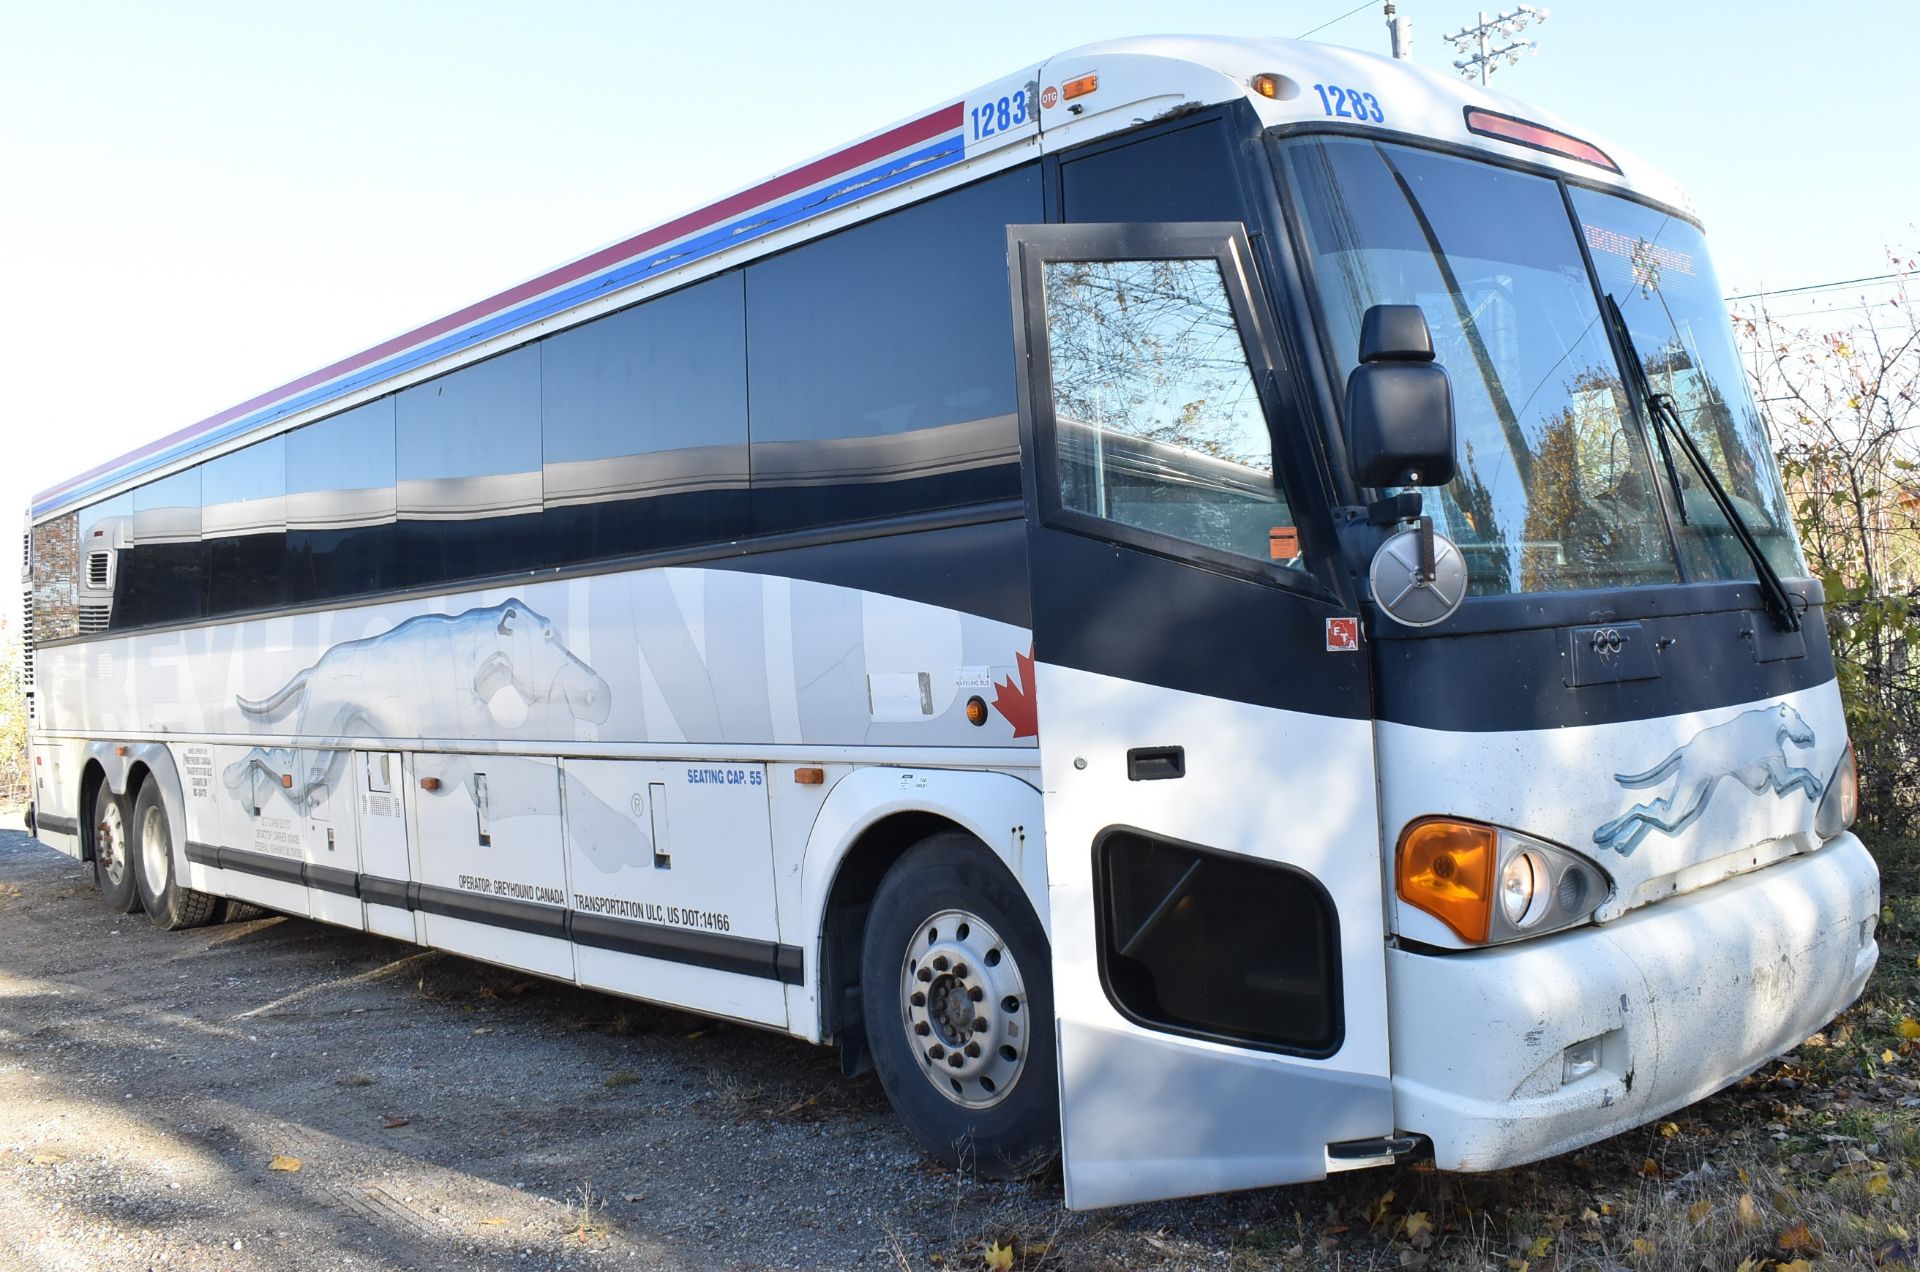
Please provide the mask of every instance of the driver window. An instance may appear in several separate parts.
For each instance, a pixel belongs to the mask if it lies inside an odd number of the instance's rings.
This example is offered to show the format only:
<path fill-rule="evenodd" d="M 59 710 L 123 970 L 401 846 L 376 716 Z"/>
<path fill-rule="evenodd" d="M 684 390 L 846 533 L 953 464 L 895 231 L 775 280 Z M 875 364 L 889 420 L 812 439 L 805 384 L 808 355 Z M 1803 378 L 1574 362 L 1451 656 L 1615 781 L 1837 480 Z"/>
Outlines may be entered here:
<path fill-rule="evenodd" d="M 1062 506 L 1070 509 L 1239 556 L 1290 565 L 1299 564 L 1298 538 L 1287 501 L 1275 475 L 1271 437 L 1218 263 L 1213 258 L 1048 262 L 1045 267 L 1046 313 Z"/>

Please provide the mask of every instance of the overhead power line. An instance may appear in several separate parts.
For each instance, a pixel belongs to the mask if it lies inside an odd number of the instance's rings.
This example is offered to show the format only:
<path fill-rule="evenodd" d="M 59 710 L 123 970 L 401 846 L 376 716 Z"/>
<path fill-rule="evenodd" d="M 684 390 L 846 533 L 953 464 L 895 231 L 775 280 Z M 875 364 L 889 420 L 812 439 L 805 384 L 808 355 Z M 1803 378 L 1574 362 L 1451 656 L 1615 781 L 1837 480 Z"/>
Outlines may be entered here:
<path fill-rule="evenodd" d="M 1731 295 L 1724 298 L 1727 302 L 1761 299 L 1766 297 L 1816 293 L 1851 287 L 1905 279 L 1914 276 L 1909 272 L 1892 272 L 1871 276 L 1785 288 L 1765 289 L 1750 293 Z"/>
<path fill-rule="evenodd" d="M 1367 1 L 1342 14 L 1337 17 L 1330 19 L 1294 38 L 1303 39 L 1372 7 L 1374 0 Z"/>

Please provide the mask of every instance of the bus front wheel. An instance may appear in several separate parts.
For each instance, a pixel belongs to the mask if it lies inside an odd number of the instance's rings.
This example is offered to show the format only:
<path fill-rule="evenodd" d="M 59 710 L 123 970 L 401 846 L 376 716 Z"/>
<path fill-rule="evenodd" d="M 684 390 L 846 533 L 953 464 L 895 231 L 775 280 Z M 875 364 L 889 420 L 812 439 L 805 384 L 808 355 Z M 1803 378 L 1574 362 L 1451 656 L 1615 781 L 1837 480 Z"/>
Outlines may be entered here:
<path fill-rule="evenodd" d="M 205 924 L 212 915 L 215 898 L 186 886 L 174 871 L 173 834 L 157 781 L 149 779 L 141 787 L 134 805 L 134 870 L 140 902 L 155 925 L 168 931 Z"/>
<path fill-rule="evenodd" d="M 964 833 L 948 832 L 929 837 L 907 851 L 888 871 L 875 896 L 866 925 L 861 972 L 863 1018 L 875 1068 L 893 1107 L 923 1147 L 948 1165 L 997 1178 L 1022 1178 L 1043 1168 L 1058 1154 L 1059 1134 L 1049 947 L 1040 924 L 1016 880 L 986 848 Z"/>
<path fill-rule="evenodd" d="M 132 862 L 131 822 L 132 816 L 126 798 L 112 791 L 104 779 L 95 788 L 91 813 L 91 847 L 96 883 L 109 910 L 116 914 L 134 913 L 141 907 Z"/>

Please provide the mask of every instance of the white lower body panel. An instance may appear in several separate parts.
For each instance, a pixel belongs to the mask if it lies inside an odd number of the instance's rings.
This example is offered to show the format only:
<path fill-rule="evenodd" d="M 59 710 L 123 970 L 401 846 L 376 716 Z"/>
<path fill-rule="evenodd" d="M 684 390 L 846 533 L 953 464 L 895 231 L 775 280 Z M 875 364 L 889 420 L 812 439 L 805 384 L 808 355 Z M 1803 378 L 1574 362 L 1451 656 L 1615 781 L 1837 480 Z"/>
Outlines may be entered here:
<path fill-rule="evenodd" d="M 1495 949 L 1446 956 L 1391 950 L 1388 971 L 1395 1120 L 1398 1128 L 1430 1137 L 1437 1166 L 1452 1170 L 1490 1170 L 1536 1161 L 1619 1133 L 1714 1093 L 1805 1040 L 1858 997 L 1879 956 L 1872 933 L 1880 905 L 1878 871 L 1860 840 L 1847 833 L 1818 851 L 1737 879 L 1635 911 L 1618 921 Z M 1563 1080 L 1566 1048 L 1599 1037 L 1599 1069 L 1569 1082 Z"/>

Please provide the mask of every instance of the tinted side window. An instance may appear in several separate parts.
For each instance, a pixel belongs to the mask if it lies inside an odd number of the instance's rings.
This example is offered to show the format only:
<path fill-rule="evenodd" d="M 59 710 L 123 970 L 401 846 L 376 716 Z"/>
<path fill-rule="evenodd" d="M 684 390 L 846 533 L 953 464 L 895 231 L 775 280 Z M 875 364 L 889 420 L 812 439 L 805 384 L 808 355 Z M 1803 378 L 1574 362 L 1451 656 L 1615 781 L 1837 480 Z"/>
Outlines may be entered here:
<path fill-rule="evenodd" d="M 115 599 L 122 591 L 133 544 L 133 497 L 128 492 L 80 510 L 76 517 L 76 629 L 79 634 L 92 634 L 127 625 L 118 613 Z M 38 639 L 54 639 L 42 630 Z"/>
<path fill-rule="evenodd" d="M 286 434 L 287 524 L 286 601 L 296 603 L 370 593 L 395 586 L 398 579 L 394 550 L 396 507 L 394 449 L 394 399 L 388 396 Z"/>
<path fill-rule="evenodd" d="M 1217 122 L 1189 127 L 1066 162 L 1061 168 L 1065 220 L 1076 222 L 1238 221 L 1245 219 L 1244 199 L 1236 178 L 1242 166 L 1234 161 L 1225 125 Z"/>
<path fill-rule="evenodd" d="M 400 539 L 402 585 L 432 583 L 530 568 L 541 561 L 540 350 L 528 345 L 396 394 L 396 468 Z"/>
<path fill-rule="evenodd" d="M 1006 263 L 1006 226 L 1043 220 L 1038 173 L 1031 168 L 1000 175 L 746 267 L 755 530 L 765 533 L 1019 496 L 1015 374 Z"/>
<path fill-rule="evenodd" d="M 133 545 L 121 563 L 122 577 L 116 590 L 113 626 L 138 626 L 183 621 L 200 617 L 204 613 L 205 555 L 201 539 L 200 469 L 195 467 L 138 487 L 133 493 Z"/>
<path fill-rule="evenodd" d="M 207 547 L 207 615 L 213 616 L 274 607 L 285 599 L 286 485 L 286 437 L 277 436 L 216 458 L 201 466 L 201 533 Z"/>
<path fill-rule="evenodd" d="M 540 342 L 544 493 L 551 560 L 557 564 L 739 537 L 750 531 L 747 507 L 747 395 L 743 279 L 737 271 L 600 319 Z"/>

